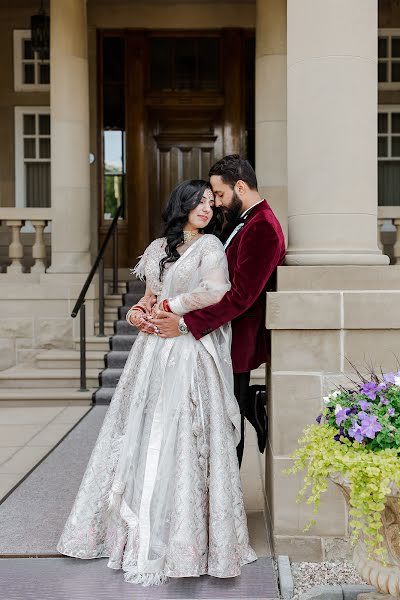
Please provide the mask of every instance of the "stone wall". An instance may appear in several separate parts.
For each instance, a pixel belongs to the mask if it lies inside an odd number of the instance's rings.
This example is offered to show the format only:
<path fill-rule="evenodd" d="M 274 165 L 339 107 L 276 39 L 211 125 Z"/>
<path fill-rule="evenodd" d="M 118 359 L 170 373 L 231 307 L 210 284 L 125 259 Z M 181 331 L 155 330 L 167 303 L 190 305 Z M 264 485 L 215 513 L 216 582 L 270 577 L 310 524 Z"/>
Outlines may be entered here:
<path fill-rule="evenodd" d="M 39 350 L 56 348 L 67 349 L 74 349 L 74 340 L 79 339 L 79 317 L 72 319 L 70 314 L 84 282 L 83 276 L 68 276 L 68 285 L 62 275 L 41 274 L 39 278 L 35 275 L 25 274 L 15 277 L 15 282 L 11 282 L 12 276 L 3 275 L 0 288 L 0 371 L 20 363 L 33 365 Z M 86 297 L 86 335 L 94 335 L 94 324 L 98 314 L 98 294 L 96 280 L 88 290 Z"/>
<path fill-rule="evenodd" d="M 295 504 L 296 496 L 302 482 L 302 475 L 286 476 L 281 471 L 291 465 L 290 455 L 295 449 L 304 426 L 315 421 L 322 404 L 322 397 L 339 383 L 346 384 L 354 373 L 348 359 L 362 371 L 367 371 L 369 366 L 387 371 L 397 368 L 400 357 L 400 267 L 344 267 L 280 267 L 278 278 L 278 291 L 267 296 L 267 325 L 272 335 L 272 354 L 269 381 L 269 416 L 270 428 L 268 449 L 266 487 L 275 549 L 278 554 L 288 554 L 293 560 L 317 560 L 345 557 L 349 550 L 347 546 L 347 517 L 345 503 L 340 492 L 332 485 L 321 503 L 316 525 L 307 534 L 303 530 L 311 515 L 311 508 L 303 504 Z"/>

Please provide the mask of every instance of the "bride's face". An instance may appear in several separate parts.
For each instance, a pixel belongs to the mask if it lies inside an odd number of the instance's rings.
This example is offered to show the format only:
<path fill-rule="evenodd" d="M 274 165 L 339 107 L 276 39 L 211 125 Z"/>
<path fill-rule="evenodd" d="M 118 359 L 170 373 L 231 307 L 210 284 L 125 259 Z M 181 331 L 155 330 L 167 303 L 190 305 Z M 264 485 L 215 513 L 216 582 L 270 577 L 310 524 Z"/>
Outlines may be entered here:
<path fill-rule="evenodd" d="M 214 196 L 210 189 L 206 189 L 203 194 L 202 198 L 197 206 L 189 212 L 187 226 L 184 228 L 190 230 L 197 229 L 201 229 L 207 226 L 211 220 L 213 215 L 213 211 L 215 203 Z"/>

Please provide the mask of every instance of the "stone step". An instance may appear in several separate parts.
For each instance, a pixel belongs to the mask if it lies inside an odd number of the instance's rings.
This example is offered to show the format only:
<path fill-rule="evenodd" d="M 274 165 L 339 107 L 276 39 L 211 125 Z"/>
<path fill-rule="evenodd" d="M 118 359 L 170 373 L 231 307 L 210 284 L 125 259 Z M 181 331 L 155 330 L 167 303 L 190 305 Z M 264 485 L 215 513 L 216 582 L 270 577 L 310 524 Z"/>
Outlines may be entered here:
<path fill-rule="evenodd" d="M 69 388 L 73 390 L 79 389 L 80 385 L 80 374 L 78 369 L 40 369 L 34 368 L 30 365 L 26 366 L 19 364 L 18 366 L 10 368 L 0 372 L 0 388 Z M 99 377 L 99 369 L 86 369 L 87 388 L 94 388 L 98 387 Z"/>
<path fill-rule="evenodd" d="M 130 307 L 137 303 L 143 296 L 144 294 L 140 292 L 138 293 L 134 293 L 128 292 L 130 293 L 125 294 L 123 300 L 123 302 L 121 302 L 120 306 L 124 305 L 125 306 Z"/>
<path fill-rule="evenodd" d="M 132 335 L 116 335 L 112 336 L 110 344 L 112 351 L 129 351 L 136 339 L 137 333 Z"/>
<path fill-rule="evenodd" d="M 106 294 L 104 300 L 105 298 L 105 307 L 114 307 L 119 308 L 123 303 L 123 294 L 118 294 L 114 295 L 110 294 Z"/>
<path fill-rule="evenodd" d="M 129 354 L 129 351 L 115 351 L 113 350 L 106 355 L 106 368 L 114 368 L 123 369 Z"/>
<path fill-rule="evenodd" d="M 100 374 L 99 379 L 100 383 L 100 387 L 113 388 L 117 386 L 122 370 L 121 368 L 105 368 Z"/>
<path fill-rule="evenodd" d="M 146 288 L 146 283 L 139 280 L 132 280 L 128 282 L 127 283 L 127 289 L 129 293 L 141 293 L 143 296 Z"/>
<path fill-rule="evenodd" d="M 104 325 L 104 332 L 107 337 L 111 336 L 113 335 L 115 331 L 114 324 L 114 320 L 108 320 L 110 321 L 105 320 Z M 96 336 L 99 332 L 99 324 L 97 320 L 95 323 L 95 334 Z"/>
<path fill-rule="evenodd" d="M 110 388 L 102 387 L 95 391 L 93 395 L 93 400 L 95 404 L 103 405 L 107 405 L 110 404 L 113 395 L 115 390 L 115 388 Z"/>
<path fill-rule="evenodd" d="M 57 350 L 55 349 L 42 352 L 36 357 L 36 363 L 39 369 L 80 369 L 80 355 L 79 351 L 69 350 Z M 86 350 L 86 367 L 90 369 L 97 369 L 102 370 L 105 366 L 105 358 L 106 352 L 102 351 L 96 351 Z"/>
<path fill-rule="evenodd" d="M 68 405 L 91 405 L 95 388 L 89 388 L 89 391 L 81 392 L 74 388 L 47 388 L 17 388 L 0 388 L 0 407 L 20 406 L 53 405 L 61 404 Z"/>
<path fill-rule="evenodd" d="M 110 350 L 110 335 L 105 335 L 104 337 L 96 336 L 88 336 L 86 339 L 86 351 L 102 351 L 105 353 Z M 75 338 L 74 343 L 75 350 L 80 350 L 80 343 L 79 338 Z"/>

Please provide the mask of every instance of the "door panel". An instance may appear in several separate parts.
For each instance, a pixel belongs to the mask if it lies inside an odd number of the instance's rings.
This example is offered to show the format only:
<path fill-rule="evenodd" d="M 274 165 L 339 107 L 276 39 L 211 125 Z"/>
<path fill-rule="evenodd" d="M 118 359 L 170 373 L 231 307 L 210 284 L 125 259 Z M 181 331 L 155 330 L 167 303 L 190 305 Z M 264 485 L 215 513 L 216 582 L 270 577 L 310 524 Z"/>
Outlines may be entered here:
<path fill-rule="evenodd" d="M 149 116 L 149 191 L 150 217 L 150 236 L 154 238 L 160 235 L 161 227 L 161 214 L 172 189 L 180 182 L 186 179 L 208 179 L 208 172 L 213 163 L 222 156 L 222 116 L 220 110 L 192 111 L 164 109 L 162 110 L 151 110 Z"/>

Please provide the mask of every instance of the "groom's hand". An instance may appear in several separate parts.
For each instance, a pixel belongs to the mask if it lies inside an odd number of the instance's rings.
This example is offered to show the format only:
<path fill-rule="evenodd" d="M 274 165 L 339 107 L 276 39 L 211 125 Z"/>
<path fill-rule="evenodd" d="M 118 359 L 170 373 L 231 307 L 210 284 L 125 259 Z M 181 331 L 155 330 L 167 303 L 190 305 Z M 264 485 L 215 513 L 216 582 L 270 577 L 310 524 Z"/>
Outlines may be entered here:
<path fill-rule="evenodd" d="M 157 318 L 151 319 L 151 323 L 153 323 L 159 330 L 158 336 L 162 338 L 171 338 L 179 336 L 180 334 L 178 327 L 180 316 L 173 313 L 163 311 L 159 311 Z"/>

